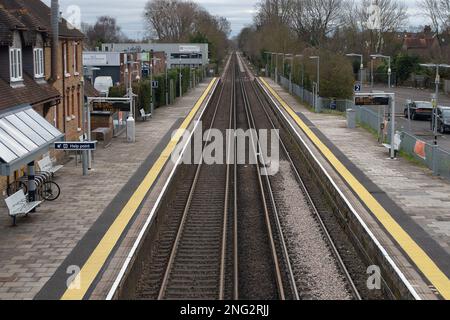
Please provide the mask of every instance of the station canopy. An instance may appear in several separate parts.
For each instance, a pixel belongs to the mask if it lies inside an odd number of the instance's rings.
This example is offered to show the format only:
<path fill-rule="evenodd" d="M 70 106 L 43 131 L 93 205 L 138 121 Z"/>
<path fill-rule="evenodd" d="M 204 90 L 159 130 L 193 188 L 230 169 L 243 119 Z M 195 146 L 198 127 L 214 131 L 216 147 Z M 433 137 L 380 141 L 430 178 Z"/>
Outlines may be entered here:
<path fill-rule="evenodd" d="M 54 142 L 62 140 L 64 135 L 44 118 L 35 111 L 34 111 L 30 105 L 13 109 L 0 114 L 0 175 L 5 176 L 11 175 L 15 171 L 40 157 L 50 149 Z"/>

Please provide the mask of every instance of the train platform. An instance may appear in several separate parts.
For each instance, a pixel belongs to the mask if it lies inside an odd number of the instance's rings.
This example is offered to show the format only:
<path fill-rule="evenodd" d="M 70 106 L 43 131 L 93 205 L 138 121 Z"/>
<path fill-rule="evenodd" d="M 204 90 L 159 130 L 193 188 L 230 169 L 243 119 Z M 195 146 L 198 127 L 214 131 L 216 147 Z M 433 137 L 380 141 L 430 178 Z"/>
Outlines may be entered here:
<path fill-rule="evenodd" d="M 262 82 L 299 134 L 319 160 L 358 214 L 361 223 L 365 225 L 384 251 L 384 255 L 392 262 L 392 270 L 396 270 L 403 282 L 408 286 L 416 299 L 450 299 L 450 184 L 447 180 L 433 176 L 431 171 L 416 165 L 403 158 L 395 160 L 389 159 L 387 149 L 376 141 L 370 133 L 361 128 L 347 129 L 346 119 L 340 115 L 323 113 L 317 114 L 306 107 L 270 78 L 260 78 Z M 364 244 L 370 246 L 375 244 Z"/>
<path fill-rule="evenodd" d="M 171 136 L 178 129 L 188 129 L 203 110 L 218 80 L 214 78 L 200 84 L 172 105 L 156 109 L 153 118 L 147 121 L 136 121 L 136 143 L 128 143 L 125 136 L 117 137 L 108 148 L 99 148 L 95 153 L 93 169 L 88 176 L 83 177 L 81 165 L 76 166 L 74 161 L 68 163 L 57 173 L 56 182 L 61 186 L 61 196 L 56 202 L 44 202 L 33 215 L 18 219 L 18 226 L 13 227 L 3 200 L 0 204 L 0 288 L 0 299 L 104 299 L 140 230 L 150 213 L 149 209 L 156 200 L 168 171 L 171 165 L 170 156 L 178 141 L 179 135 Z"/>

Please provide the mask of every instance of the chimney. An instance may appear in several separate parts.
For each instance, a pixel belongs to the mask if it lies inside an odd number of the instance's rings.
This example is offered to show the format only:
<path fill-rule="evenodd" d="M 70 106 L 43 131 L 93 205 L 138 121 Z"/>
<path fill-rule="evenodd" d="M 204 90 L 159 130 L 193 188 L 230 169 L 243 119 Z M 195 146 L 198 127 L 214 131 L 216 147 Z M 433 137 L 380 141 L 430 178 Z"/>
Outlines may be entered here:
<path fill-rule="evenodd" d="M 58 53 L 59 31 L 59 4 L 58 0 L 51 0 L 51 20 L 52 36 L 51 59 L 51 80 L 56 82 L 58 75 L 57 69 L 58 67 Z"/>

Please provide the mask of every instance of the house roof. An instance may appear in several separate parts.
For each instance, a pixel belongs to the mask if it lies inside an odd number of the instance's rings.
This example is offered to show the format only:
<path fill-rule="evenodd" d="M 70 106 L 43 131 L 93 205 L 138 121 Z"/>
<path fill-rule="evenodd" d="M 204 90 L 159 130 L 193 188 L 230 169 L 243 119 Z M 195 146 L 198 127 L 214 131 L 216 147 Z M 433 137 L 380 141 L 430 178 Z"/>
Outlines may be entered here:
<path fill-rule="evenodd" d="M 85 81 L 84 92 L 85 96 L 90 97 L 99 97 L 100 95 L 100 93 L 94 88 L 93 84 L 89 81 Z"/>
<path fill-rule="evenodd" d="M 27 30 L 26 26 L 22 23 L 5 9 L 0 6 L 0 45 L 11 45 L 13 41 L 13 31 L 18 30 Z"/>
<path fill-rule="evenodd" d="M 10 83 L 0 78 L 0 99 L 0 111 L 12 107 L 26 104 L 33 105 L 59 99 L 60 95 L 58 91 L 45 81 L 41 83 L 37 82 L 24 72 L 23 77 L 23 86 L 14 88 L 10 86 Z"/>
<path fill-rule="evenodd" d="M 41 32 L 51 36 L 51 9 L 44 3 L 40 0 L 0 0 L 0 8 L 4 8 L 15 20 L 20 22 L 24 26 L 26 30 L 34 32 Z M 61 19 L 59 26 L 59 36 L 62 38 L 69 38 L 80 39 L 84 38 L 84 34 L 80 31 L 69 24 L 65 19 Z M 0 15 L 0 24 L 2 20 L 6 25 L 11 27 L 12 25 L 11 20 L 3 19 Z M 0 43 L 2 39 L 2 35 L 0 32 Z"/>
<path fill-rule="evenodd" d="M 432 45 L 435 40 L 434 38 L 422 38 L 410 37 L 406 37 L 404 41 L 404 45 L 405 45 L 407 49 L 429 49 Z"/>

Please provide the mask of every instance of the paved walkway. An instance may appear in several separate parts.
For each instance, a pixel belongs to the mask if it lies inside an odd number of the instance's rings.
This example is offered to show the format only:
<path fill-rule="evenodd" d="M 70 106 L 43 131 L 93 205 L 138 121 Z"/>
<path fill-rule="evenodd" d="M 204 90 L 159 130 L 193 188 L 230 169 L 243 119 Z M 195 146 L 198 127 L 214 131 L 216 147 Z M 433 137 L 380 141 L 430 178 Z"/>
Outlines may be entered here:
<path fill-rule="evenodd" d="M 309 110 L 282 88 L 270 79 L 264 78 L 290 106 L 303 118 L 309 121 L 311 126 L 316 128 L 336 147 L 336 151 L 345 157 L 374 184 L 376 197 L 383 198 L 388 210 L 419 244 L 424 244 L 426 252 L 433 258 L 438 257 L 441 261 L 441 267 L 448 277 L 450 273 L 450 182 L 442 178 L 434 177 L 431 171 L 413 164 L 406 159 L 390 160 L 386 149 L 378 144 L 372 135 L 362 128 L 347 129 L 345 117 L 331 114 L 317 114 Z"/>
<path fill-rule="evenodd" d="M 124 135 L 115 139 L 110 147 L 105 149 L 100 148 L 95 153 L 94 169 L 87 178 L 82 176 L 82 168 L 73 161 L 67 164 L 57 175 L 56 181 L 61 187 L 62 193 L 60 199 L 54 202 L 46 202 L 39 208 L 37 213 L 25 218 L 18 219 L 18 226 L 13 228 L 3 200 L 0 204 L 0 299 L 30 299 L 34 298 L 89 231 L 93 234 L 90 241 L 95 243 L 107 229 L 111 219 L 108 215 L 109 208 L 115 208 L 113 201 L 117 201 L 117 193 L 126 191 L 130 178 L 138 173 L 143 162 L 151 158 L 152 152 L 157 151 L 161 140 L 170 136 L 172 128 L 176 128 L 194 105 L 207 87 L 209 82 L 204 82 L 172 106 L 159 108 L 155 112 L 154 118 L 146 122 L 137 122 L 136 133 L 137 141 L 134 145 L 127 143 Z M 78 248 L 82 256 L 90 253 L 82 252 L 83 248 Z"/>

